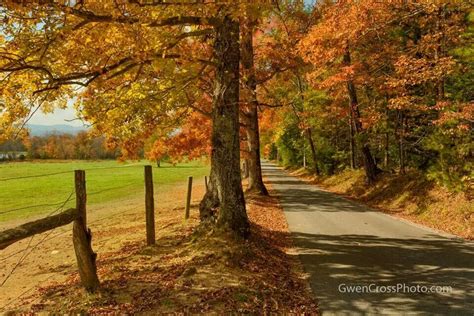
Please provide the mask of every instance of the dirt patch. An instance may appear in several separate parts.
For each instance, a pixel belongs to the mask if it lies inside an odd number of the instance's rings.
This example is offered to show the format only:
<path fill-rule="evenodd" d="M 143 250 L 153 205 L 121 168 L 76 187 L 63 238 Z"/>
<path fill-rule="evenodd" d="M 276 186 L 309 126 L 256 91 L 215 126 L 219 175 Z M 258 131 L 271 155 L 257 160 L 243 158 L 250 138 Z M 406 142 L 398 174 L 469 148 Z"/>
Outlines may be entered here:
<path fill-rule="evenodd" d="M 53 283 L 63 284 L 69 276 L 76 271 L 76 263 L 74 251 L 72 245 L 72 225 L 68 225 L 32 237 L 16 243 L 1 251 L 0 256 L 0 288 L 0 312 L 27 308 L 38 301 L 39 297 L 35 295 L 39 287 Z M 98 254 L 98 264 L 109 257 L 111 253 L 118 251 L 131 242 L 140 242 L 145 239 L 144 218 L 144 198 L 141 194 L 111 202 L 93 205 L 88 208 L 88 225 L 92 231 L 92 243 L 94 251 Z M 166 233 L 162 226 L 183 224 L 186 189 L 185 183 L 165 187 L 155 191 L 156 211 L 156 228 L 159 235 L 160 230 Z M 193 189 L 193 204 L 196 205 L 203 193 L 204 185 L 196 185 Z M 4 222 L 0 228 L 10 227 L 12 223 Z"/>
<path fill-rule="evenodd" d="M 291 246 L 285 218 L 275 197 L 248 197 L 248 210 L 252 232 L 251 238 L 247 241 L 237 240 L 226 234 L 198 229 L 197 203 L 199 198 L 193 200 L 192 217 L 184 222 L 184 213 L 181 201 L 185 191 L 185 187 L 175 188 L 175 192 L 166 194 L 156 217 L 157 245 L 153 247 L 146 247 L 144 241 L 143 211 L 142 204 L 118 207 L 115 213 L 101 212 L 109 218 L 107 224 L 93 227 L 93 246 L 98 255 L 98 271 L 102 287 L 100 292 L 92 295 L 84 292 L 79 283 L 68 233 L 44 243 L 35 260 L 23 263 L 7 284 L 14 293 L 0 297 L 0 303 L 9 305 L 2 309 L 17 312 L 37 312 L 109 314 L 114 313 L 152 314 L 163 313 L 300 313 L 317 314 L 317 307 L 299 270 L 298 260 L 286 252 Z M 26 285 L 26 291 L 35 282 L 34 287 L 25 293 L 12 283 Z M 196 188 L 194 196 L 201 197 L 204 187 Z M 54 250 L 58 260 L 52 260 Z M 104 216 L 95 220 L 104 222 Z M 178 197 L 177 202 L 172 198 L 173 194 Z M 18 244 L 17 251 L 23 248 Z"/>

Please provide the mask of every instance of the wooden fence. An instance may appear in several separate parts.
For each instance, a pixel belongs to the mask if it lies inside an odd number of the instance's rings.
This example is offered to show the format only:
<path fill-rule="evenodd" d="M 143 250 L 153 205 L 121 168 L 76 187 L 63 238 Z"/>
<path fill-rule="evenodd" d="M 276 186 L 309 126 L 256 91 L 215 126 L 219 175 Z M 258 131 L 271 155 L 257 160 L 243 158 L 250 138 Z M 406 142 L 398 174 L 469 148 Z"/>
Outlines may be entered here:
<path fill-rule="evenodd" d="M 0 250 L 4 249 L 9 246 L 19 241 L 37 234 L 39 234 L 73 222 L 73 242 L 79 274 L 83 287 L 89 292 L 94 292 L 99 288 L 100 284 L 97 273 L 96 260 L 97 255 L 94 252 L 91 245 L 92 237 L 91 231 L 87 226 L 87 203 L 86 174 L 84 170 L 75 170 L 74 177 L 76 201 L 76 207 L 68 209 L 55 215 L 51 215 L 44 218 L 26 223 L 14 228 L 5 230 L 0 233 Z M 144 166 L 145 200 L 146 240 L 147 245 L 151 246 L 155 244 L 155 231 L 154 194 L 152 168 L 151 166 Z M 185 209 L 185 218 L 189 219 L 192 185 L 192 177 L 189 177 Z"/>

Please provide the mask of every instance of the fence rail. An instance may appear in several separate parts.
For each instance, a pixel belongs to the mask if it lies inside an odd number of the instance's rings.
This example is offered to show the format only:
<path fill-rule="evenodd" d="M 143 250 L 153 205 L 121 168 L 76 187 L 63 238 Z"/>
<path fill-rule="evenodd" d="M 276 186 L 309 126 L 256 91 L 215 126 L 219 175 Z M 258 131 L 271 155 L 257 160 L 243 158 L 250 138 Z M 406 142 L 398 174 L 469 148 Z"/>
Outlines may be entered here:
<path fill-rule="evenodd" d="M 77 217 L 77 213 L 76 209 L 69 209 L 65 211 L 56 215 L 49 216 L 38 220 L 21 225 L 15 228 L 10 229 L 0 232 L 0 250 L 4 249 L 10 245 L 16 242 L 34 235 L 39 234 L 58 227 L 66 225 L 74 221 Z"/>

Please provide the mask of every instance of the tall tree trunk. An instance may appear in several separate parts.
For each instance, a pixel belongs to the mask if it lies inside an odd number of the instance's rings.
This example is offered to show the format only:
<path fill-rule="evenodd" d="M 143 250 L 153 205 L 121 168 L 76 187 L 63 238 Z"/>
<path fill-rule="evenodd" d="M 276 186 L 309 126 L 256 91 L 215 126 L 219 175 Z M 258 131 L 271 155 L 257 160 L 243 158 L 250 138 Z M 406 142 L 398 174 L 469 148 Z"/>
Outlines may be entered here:
<path fill-rule="evenodd" d="M 316 175 L 320 175 L 320 171 L 317 162 L 317 156 L 315 146 L 312 135 L 312 131 L 310 127 L 309 126 L 306 130 L 306 133 L 308 141 L 310 145 L 311 152 L 313 160 L 313 171 L 314 171 Z"/>
<path fill-rule="evenodd" d="M 353 80 L 349 79 L 347 82 L 347 88 L 349 96 L 350 102 L 350 107 L 352 119 L 354 130 L 356 137 L 362 143 L 358 145 L 361 149 L 363 160 L 364 169 L 366 174 L 367 181 L 370 185 L 376 181 L 376 177 L 380 170 L 377 166 L 375 161 L 372 155 L 370 150 L 369 145 L 366 139 L 361 140 L 361 136 L 363 136 L 364 131 L 362 125 L 358 102 L 356 89 Z M 344 61 L 345 65 L 350 66 L 351 64 L 351 58 L 349 49 L 347 47 L 344 57 Z"/>
<path fill-rule="evenodd" d="M 211 158 L 211 193 L 206 194 L 202 204 L 213 205 L 206 201 L 212 201 L 216 194 L 220 206 L 217 217 L 217 226 L 222 229 L 229 230 L 244 238 L 248 236 L 250 232 L 248 218 L 246 213 L 245 202 L 241 181 L 240 168 L 239 101 L 239 66 L 240 58 L 239 35 L 239 23 L 234 21 L 229 16 L 225 16 L 219 24 L 215 26 L 215 32 L 214 51 L 216 67 L 216 76 L 213 100 L 212 119 L 212 132 L 211 141 L 212 145 Z M 205 215 L 204 208 L 202 215 Z"/>
<path fill-rule="evenodd" d="M 246 119 L 246 126 L 247 142 L 249 150 L 248 165 L 247 165 L 249 174 L 247 191 L 257 193 L 263 195 L 269 195 L 262 178 L 260 152 L 260 144 L 259 125 L 258 114 L 257 85 L 254 62 L 253 33 L 255 25 L 255 21 L 251 20 L 248 16 L 243 24 L 242 31 L 241 54 L 241 61 L 243 69 L 243 79 L 247 92 L 244 94 L 249 96 L 246 104 L 247 110 L 245 111 Z"/>
<path fill-rule="evenodd" d="M 354 127 L 352 117 L 352 115 L 351 114 L 349 118 L 350 136 L 350 163 L 351 169 L 355 169 L 356 167 L 356 149 L 354 133 Z"/>
<path fill-rule="evenodd" d="M 317 162 L 318 162 L 317 158 L 317 154 L 312 135 L 312 132 L 311 127 L 307 127 L 305 131 L 304 132 L 310 145 L 311 152 L 312 156 L 313 164 L 312 168 L 311 168 L 316 175 L 320 175 L 320 170 L 319 170 Z M 299 96 L 303 104 L 304 104 L 305 101 L 303 83 L 300 75 L 297 71 L 296 75 L 298 88 L 299 90 Z M 295 109 L 295 114 L 299 122 L 301 122 L 301 119 Z M 303 121 L 303 122 L 306 126 L 306 122 Z"/>
<path fill-rule="evenodd" d="M 445 6 L 440 6 L 438 10 L 438 18 L 436 21 L 436 27 L 438 31 L 441 35 L 438 40 L 437 46 L 435 50 L 435 63 L 438 64 L 440 58 L 445 57 L 443 49 L 444 35 L 442 28 L 441 23 L 444 22 L 445 16 Z M 443 101 L 445 97 L 445 81 L 442 75 L 436 83 L 436 89 L 435 93 L 436 97 L 436 101 Z"/>
<path fill-rule="evenodd" d="M 388 170 L 389 162 L 389 157 L 390 141 L 389 126 L 390 126 L 388 102 L 388 98 L 386 95 L 385 100 L 385 107 L 386 123 L 384 137 L 384 168 Z"/>
<path fill-rule="evenodd" d="M 389 164 L 389 135 L 388 131 L 386 131 L 384 137 L 385 135 L 384 144 L 384 168 L 387 169 Z"/>
<path fill-rule="evenodd" d="M 404 145 L 405 131 L 405 116 L 403 112 L 404 111 L 399 111 L 399 130 L 398 137 L 399 142 L 398 146 L 399 152 L 399 173 L 401 174 L 405 174 L 405 150 Z"/>

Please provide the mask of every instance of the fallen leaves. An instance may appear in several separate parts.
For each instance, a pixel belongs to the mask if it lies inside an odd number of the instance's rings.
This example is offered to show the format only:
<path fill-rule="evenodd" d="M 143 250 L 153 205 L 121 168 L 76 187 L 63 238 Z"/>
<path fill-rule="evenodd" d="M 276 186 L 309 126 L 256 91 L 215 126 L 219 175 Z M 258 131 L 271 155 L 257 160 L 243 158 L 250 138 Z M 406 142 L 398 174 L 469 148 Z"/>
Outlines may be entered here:
<path fill-rule="evenodd" d="M 227 234 L 194 229 L 200 224 L 196 215 L 183 224 L 180 214 L 170 209 L 159 215 L 169 223 L 157 231 L 157 246 L 147 248 L 142 240 L 131 240 L 123 243 L 120 249 L 106 252 L 99 252 L 97 264 L 102 286 L 100 292 L 92 295 L 83 292 L 77 272 L 71 273 L 65 282 L 45 285 L 36 293 L 38 303 L 32 306 L 28 312 L 52 311 L 67 313 L 109 314 L 164 313 L 247 313 L 254 314 L 283 313 L 318 314 L 317 306 L 305 282 L 298 273 L 298 260 L 286 252 L 291 246 L 287 224 L 276 197 L 248 197 L 248 214 L 251 221 L 252 234 L 249 240 L 243 241 Z M 115 233 L 120 240 L 128 240 L 131 233 L 139 227 L 141 218 L 137 216 L 133 222 L 126 223 L 130 229 L 125 229 L 115 226 L 110 229 L 104 228 L 97 236 L 110 236 Z"/>

